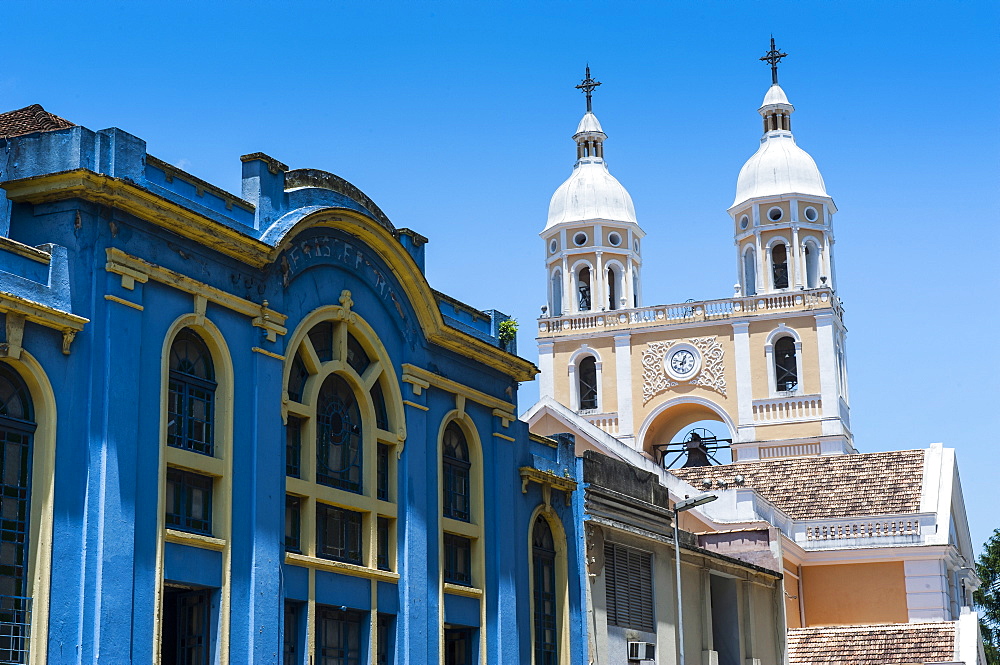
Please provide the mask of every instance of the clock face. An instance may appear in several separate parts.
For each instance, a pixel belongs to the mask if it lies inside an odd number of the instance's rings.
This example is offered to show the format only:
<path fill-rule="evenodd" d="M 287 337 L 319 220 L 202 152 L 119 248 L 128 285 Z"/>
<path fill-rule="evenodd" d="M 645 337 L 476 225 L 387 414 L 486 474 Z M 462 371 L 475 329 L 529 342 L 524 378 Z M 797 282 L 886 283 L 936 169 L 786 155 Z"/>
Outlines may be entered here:
<path fill-rule="evenodd" d="M 690 373 L 695 367 L 695 359 L 694 355 L 691 351 L 684 349 L 676 351 L 669 359 L 671 369 L 678 375 L 685 375 Z"/>

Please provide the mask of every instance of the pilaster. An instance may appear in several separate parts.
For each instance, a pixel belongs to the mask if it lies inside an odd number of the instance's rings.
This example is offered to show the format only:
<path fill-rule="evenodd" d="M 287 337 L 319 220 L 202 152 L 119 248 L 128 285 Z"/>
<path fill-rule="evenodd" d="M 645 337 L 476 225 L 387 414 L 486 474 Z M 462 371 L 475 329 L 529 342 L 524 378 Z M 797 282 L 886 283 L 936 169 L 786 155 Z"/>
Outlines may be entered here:
<path fill-rule="evenodd" d="M 554 392 L 554 343 L 550 341 L 540 341 L 538 344 L 538 352 L 539 356 L 538 365 L 540 370 L 539 381 L 539 389 L 540 397 L 555 397 Z"/>
<path fill-rule="evenodd" d="M 737 384 L 736 388 L 738 405 L 737 442 L 751 442 L 755 440 L 755 432 L 752 405 L 752 381 L 749 330 L 749 322 L 745 321 L 733 322 L 735 367 Z"/>
<path fill-rule="evenodd" d="M 614 347 L 617 387 L 618 438 L 628 445 L 635 447 L 633 412 L 631 355 L 631 334 L 626 332 L 614 335 Z"/>
<path fill-rule="evenodd" d="M 844 434 L 844 428 L 840 416 L 840 412 L 837 385 L 837 368 L 835 344 L 835 322 L 833 313 L 822 313 L 816 315 L 817 351 L 817 357 L 819 365 L 820 391 L 822 403 L 823 415 L 822 434 L 827 435 Z"/>

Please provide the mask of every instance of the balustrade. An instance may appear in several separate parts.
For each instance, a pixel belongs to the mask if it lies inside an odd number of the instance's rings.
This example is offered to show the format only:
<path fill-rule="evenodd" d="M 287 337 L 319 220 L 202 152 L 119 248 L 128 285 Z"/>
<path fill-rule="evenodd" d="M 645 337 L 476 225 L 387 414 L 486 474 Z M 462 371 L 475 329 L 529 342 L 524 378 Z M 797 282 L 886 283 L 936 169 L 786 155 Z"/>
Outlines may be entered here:
<path fill-rule="evenodd" d="M 755 423 L 768 423 L 785 422 L 818 418 L 822 416 L 822 403 L 820 395 L 801 395 L 761 400 L 754 400 L 752 404 L 754 419 Z"/>
<path fill-rule="evenodd" d="M 538 319 L 539 333 L 543 335 L 561 334 L 604 328 L 640 327 L 707 321 L 725 320 L 743 316 L 751 316 L 778 310 L 803 310 L 830 307 L 842 315 L 842 308 L 836 296 L 827 288 L 756 296 L 740 297 L 722 300 L 694 301 L 683 303 L 640 308 L 583 313 Z"/>

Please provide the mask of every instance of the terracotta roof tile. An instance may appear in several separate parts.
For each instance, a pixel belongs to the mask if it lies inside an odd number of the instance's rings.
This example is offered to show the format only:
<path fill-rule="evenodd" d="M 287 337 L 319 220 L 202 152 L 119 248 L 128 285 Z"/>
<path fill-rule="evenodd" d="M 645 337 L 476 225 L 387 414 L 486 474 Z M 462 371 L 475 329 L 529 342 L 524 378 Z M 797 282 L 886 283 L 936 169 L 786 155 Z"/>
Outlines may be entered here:
<path fill-rule="evenodd" d="M 0 114 L 0 138 L 4 138 L 39 132 L 49 131 L 73 127 L 75 124 L 44 110 L 38 103 L 24 108 Z"/>
<path fill-rule="evenodd" d="M 922 665 L 926 663 L 952 662 L 954 658 L 955 643 L 955 624 L 951 622 L 936 623 L 888 624 L 860 626 L 856 625 L 792 629 L 788 630 L 788 648 L 790 665 L 836 664 L 841 665 Z"/>
<path fill-rule="evenodd" d="M 745 486 L 753 489 L 793 519 L 832 518 L 913 513 L 919 511 L 923 466 L 924 450 L 913 450 L 862 454 L 804 457 L 742 462 L 727 465 L 670 470 L 672 474 L 700 489 L 704 478 L 723 481 L 733 488 L 735 475 L 743 475 Z"/>

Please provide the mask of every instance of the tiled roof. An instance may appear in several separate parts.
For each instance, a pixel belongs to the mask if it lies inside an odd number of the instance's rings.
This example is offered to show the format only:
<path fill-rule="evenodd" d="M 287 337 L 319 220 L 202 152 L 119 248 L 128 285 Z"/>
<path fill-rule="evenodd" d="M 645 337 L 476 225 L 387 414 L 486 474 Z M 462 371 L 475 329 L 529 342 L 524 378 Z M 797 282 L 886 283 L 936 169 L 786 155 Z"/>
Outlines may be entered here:
<path fill-rule="evenodd" d="M 671 473 L 699 489 L 704 478 L 723 481 L 733 488 L 735 476 L 743 475 L 745 487 L 753 488 L 764 498 L 794 519 L 831 518 L 912 513 L 919 511 L 924 454 L 921 450 L 861 454 L 818 456 L 742 462 L 719 466 L 672 469 Z"/>
<path fill-rule="evenodd" d="M 787 636 L 790 665 L 836 664 L 841 665 L 922 665 L 926 663 L 952 662 L 954 658 L 955 626 L 953 622 L 936 623 L 888 624 L 879 625 L 818 627 L 790 629 Z"/>
<path fill-rule="evenodd" d="M 38 103 L 24 108 L 0 114 L 0 138 L 5 138 L 37 132 L 49 131 L 73 127 L 73 123 L 46 111 Z"/>

